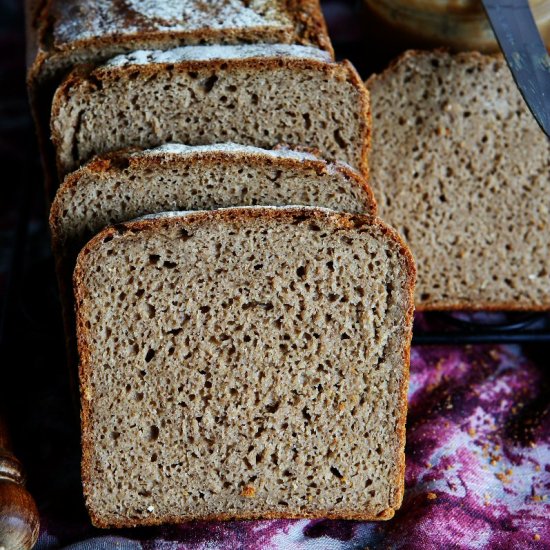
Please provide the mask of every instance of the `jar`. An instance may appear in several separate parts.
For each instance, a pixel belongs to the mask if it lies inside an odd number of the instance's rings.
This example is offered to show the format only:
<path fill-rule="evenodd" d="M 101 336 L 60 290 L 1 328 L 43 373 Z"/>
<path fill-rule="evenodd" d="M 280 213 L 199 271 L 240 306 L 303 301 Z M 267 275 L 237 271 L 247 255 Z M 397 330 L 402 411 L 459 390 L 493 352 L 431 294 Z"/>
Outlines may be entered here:
<path fill-rule="evenodd" d="M 480 0 L 363 0 L 367 11 L 366 20 L 369 34 L 381 37 L 383 43 L 393 39 L 399 45 L 395 49 L 417 48 L 448 47 L 453 51 L 476 50 L 484 52 L 497 52 L 499 48 Z M 550 0 L 530 0 L 529 3 L 539 30 L 547 46 L 550 46 Z"/>

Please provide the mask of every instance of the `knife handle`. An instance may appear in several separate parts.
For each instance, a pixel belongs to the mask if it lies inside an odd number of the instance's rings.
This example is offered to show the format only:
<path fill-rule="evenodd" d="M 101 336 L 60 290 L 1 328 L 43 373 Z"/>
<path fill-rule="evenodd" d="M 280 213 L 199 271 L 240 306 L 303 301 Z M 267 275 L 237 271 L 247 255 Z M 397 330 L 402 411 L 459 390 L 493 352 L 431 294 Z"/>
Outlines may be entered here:
<path fill-rule="evenodd" d="M 25 478 L 22 465 L 13 454 L 6 425 L 4 419 L 0 415 L 0 549 L 12 550 L 30 550 L 36 542 L 39 532 L 39 517 L 36 505 L 32 497 L 24 486 Z"/>

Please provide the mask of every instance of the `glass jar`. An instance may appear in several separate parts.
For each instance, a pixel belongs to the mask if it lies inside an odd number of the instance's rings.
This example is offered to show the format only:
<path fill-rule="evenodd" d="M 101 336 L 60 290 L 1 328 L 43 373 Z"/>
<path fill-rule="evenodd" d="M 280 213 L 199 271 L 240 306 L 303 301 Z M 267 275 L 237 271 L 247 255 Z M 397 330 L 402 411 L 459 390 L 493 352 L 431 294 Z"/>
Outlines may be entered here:
<path fill-rule="evenodd" d="M 383 41 L 394 40 L 400 45 L 395 49 L 414 48 L 448 47 L 453 51 L 476 50 L 484 52 L 493 52 L 498 50 L 497 43 L 480 0 L 364 0 L 367 11 L 367 26 L 373 35 L 383 36 Z M 539 30 L 547 46 L 550 46 L 550 0 L 530 0 L 529 3 Z"/>

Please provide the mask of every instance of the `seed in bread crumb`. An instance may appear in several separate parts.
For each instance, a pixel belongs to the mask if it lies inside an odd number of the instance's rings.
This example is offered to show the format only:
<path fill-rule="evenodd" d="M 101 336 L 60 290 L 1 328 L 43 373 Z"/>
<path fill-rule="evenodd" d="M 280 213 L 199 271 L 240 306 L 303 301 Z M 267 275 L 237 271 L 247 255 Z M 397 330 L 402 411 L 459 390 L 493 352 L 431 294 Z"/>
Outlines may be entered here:
<path fill-rule="evenodd" d="M 437 494 L 436 494 L 432 492 L 428 492 L 430 493 L 427 493 L 427 499 L 429 500 L 433 500 L 437 499 Z"/>
<path fill-rule="evenodd" d="M 245 485 L 242 490 L 240 495 L 246 498 L 251 498 L 255 497 L 256 491 L 256 489 L 251 485 Z"/>

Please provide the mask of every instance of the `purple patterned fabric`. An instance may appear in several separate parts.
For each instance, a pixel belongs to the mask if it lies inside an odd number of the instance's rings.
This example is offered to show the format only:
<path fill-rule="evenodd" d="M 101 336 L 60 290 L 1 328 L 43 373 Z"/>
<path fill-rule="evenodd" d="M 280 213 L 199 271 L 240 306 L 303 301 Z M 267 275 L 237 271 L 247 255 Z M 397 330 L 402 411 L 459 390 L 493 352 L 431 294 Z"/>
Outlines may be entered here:
<path fill-rule="evenodd" d="M 123 538 L 109 538 L 106 532 L 92 540 L 69 547 L 75 549 L 115 548 L 137 548 L 167 550 L 256 549 L 315 550 L 371 548 L 418 549 L 442 548 L 479 549 L 509 548 L 513 549 L 550 548 L 550 424 L 547 393 L 542 371 L 517 348 L 480 346 L 460 348 L 433 347 L 413 348 L 412 356 L 407 434 L 406 492 L 402 508 L 391 521 L 369 522 L 316 520 L 228 522 L 198 522 L 136 532 L 126 531 Z M 38 549 L 48 549 L 91 536 L 92 531 L 86 524 L 70 526 L 44 508 L 43 516 L 46 521 Z"/>

